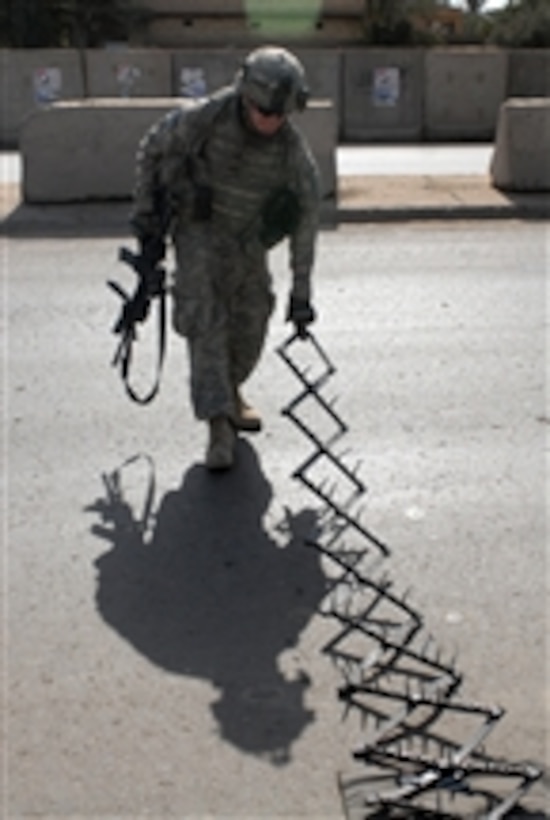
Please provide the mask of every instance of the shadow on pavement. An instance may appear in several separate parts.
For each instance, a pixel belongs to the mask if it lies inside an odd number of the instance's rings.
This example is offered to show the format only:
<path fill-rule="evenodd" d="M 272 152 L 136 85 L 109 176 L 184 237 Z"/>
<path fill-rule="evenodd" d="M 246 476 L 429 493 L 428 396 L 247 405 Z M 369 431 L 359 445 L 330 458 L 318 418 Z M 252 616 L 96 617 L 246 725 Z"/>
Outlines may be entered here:
<path fill-rule="evenodd" d="M 201 465 L 194 465 L 185 473 L 180 487 L 161 498 L 149 538 L 145 536 L 147 509 L 140 520 L 136 509 L 126 501 L 121 484 L 122 469 L 104 477 L 107 493 L 86 509 L 100 514 L 102 523 L 92 525 L 92 533 L 112 543 L 110 549 L 96 561 L 98 576 L 96 601 L 100 616 L 138 651 L 155 664 L 170 672 L 210 681 L 220 692 L 212 708 L 223 738 L 244 751 L 265 756 L 274 764 L 285 764 L 290 758 L 290 747 L 315 716 L 303 703 L 309 682 L 306 672 L 297 667 L 292 674 L 284 674 L 277 665 L 282 652 L 295 646 L 326 592 L 326 582 L 317 553 L 303 548 L 303 538 L 315 528 L 316 514 L 310 509 L 289 517 L 283 548 L 271 538 L 262 521 L 274 494 L 250 443 L 240 440 L 236 467 L 229 474 L 211 474 Z M 152 506 L 152 472 L 147 503 Z"/>
<path fill-rule="evenodd" d="M 46 237 L 62 239 L 66 237 L 91 238 L 106 236 L 121 237 L 132 235 L 129 220 L 131 200 L 114 200 L 65 203 L 26 203 L 18 199 L 7 203 L 2 201 L 2 188 L 0 184 L 0 235 L 15 238 L 38 239 Z M 320 229 L 327 231 L 336 229 L 338 225 L 337 206 L 334 198 L 322 203 L 320 218 Z"/>
<path fill-rule="evenodd" d="M 454 814 L 424 811 L 408 807 L 406 809 L 393 811 L 385 808 L 363 815 L 363 820 L 464 820 L 464 816 L 460 814 Z M 510 820 L 547 820 L 548 816 L 546 813 L 536 812 L 532 812 L 516 807 L 511 814 L 505 815 Z"/>
<path fill-rule="evenodd" d="M 69 237 L 90 238 L 106 236 L 121 237 L 131 235 L 128 219 L 129 202 L 98 202 L 57 204 L 29 204 L 18 200 L 11 209 L 6 209 L 5 215 L 0 220 L 0 235 L 16 238 L 37 239 L 46 237 L 61 238 Z"/>

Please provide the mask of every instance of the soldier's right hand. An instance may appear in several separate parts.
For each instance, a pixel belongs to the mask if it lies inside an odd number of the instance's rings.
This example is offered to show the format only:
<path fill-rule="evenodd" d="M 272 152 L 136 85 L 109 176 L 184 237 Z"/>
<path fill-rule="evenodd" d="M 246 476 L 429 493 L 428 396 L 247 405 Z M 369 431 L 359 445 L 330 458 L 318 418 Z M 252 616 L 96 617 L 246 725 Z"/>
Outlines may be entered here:
<path fill-rule="evenodd" d="M 151 268 L 155 268 L 164 257 L 166 252 L 166 243 L 162 238 L 154 236 L 144 236 L 140 238 L 140 255 L 143 259 Z"/>

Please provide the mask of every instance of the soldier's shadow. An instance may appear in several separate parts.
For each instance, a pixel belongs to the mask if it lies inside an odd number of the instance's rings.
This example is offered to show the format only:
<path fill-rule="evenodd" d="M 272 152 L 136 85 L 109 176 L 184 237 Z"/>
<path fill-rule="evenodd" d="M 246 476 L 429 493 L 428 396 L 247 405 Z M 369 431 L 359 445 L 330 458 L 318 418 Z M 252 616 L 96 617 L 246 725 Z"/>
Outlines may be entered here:
<path fill-rule="evenodd" d="M 96 561 L 98 573 L 96 604 L 103 619 L 138 651 L 165 670 L 210 681 L 220 692 L 211 708 L 224 738 L 246 752 L 265 756 L 278 765 L 290 759 L 290 746 L 315 716 L 304 704 L 309 680 L 298 659 L 292 672 L 280 670 L 280 654 L 295 645 L 326 592 L 326 582 L 317 552 L 304 548 L 303 539 L 315 526 L 315 512 L 307 509 L 289 518 L 289 530 L 282 543 L 269 535 L 263 519 L 272 499 L 272 487 L 261 470 L 255 450 L 246 441 L 239 441 L 237 466 L 227 474 L 213 475 L 200 465 L 194 465 L 184 474 L 181 486 L 161 499 L 150 539 L 143 539 L 136 515 L 115 482 L 106 482 L 107 495 L 87 508 L 102 515 L 102 524 L 93 526 L 93 533 L 112 542 L 111 548 Z"/>

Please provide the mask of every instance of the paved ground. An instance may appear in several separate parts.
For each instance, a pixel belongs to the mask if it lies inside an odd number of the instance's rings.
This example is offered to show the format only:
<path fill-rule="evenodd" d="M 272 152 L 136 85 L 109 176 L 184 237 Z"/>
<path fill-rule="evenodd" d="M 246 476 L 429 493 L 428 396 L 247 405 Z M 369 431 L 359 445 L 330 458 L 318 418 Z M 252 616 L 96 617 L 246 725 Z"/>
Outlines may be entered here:
<path fill-rule="evenodd" d="M 187 399 L 185 349 L 172 338 L 160 397 L 148 409 L 129 403 L 109 363 L 115 343 L 110 328 L 116 304 L 104 281 L 120 275 L 114 234 L 127 236 L 126 203 L 31 208 L 21 204 L 16 174 L 1 186 L 4 328 L 10 328 L 4 356 L 4 506 L 3 595 L 4 729 L 1 804 L 6 820 L 118 820 L 143 817 L 189 820 L 283 818 L 340 819 L 347 808 L 338 792 L 337 774 L 364 775 L 350 755 L 367 737 L 358 720 L 343 721 L 336 691 L 342 680 L 320 649 L 334 636 L 334 625 L 319 616 L 327 569 L 301 542 L 319 520 L 317 501 L 289 477 L 310 448 L 279 410 L 296 393 L 295 381 L 274 352 L 288 332 L 282 320 L 287 278 L 283 248 L 273 258 L 279 304 L 264 359 L 249 388 L 266 414 L 266 432 L 240 444 L 238 471 L 215 483 L 201 466 L 205 431 L 192 420 Z M 412 586 L 411 600 L 447 658 L 456 653 L 464 700 L 502 705 L 507 713 L 486 744 L 490 755 L 547 766 L 548 681 L 545 670 L 547 577 L 545 552 L 546 308 L 549 249 L 548 221 L 524 219 L 549 214 L 549 195 L 507 196 L 493 189 L 482 166 L 437 167 L 437 173 L 372 173 L 363 156 L 349 157 L 339 178 L 339 230 L 321 232 L 317 278 L 318 336 L 338 368 L 329 391 L 350 428 L 343 446 L 363 462 L 361 475 L 368 485 L 366 523 L 391 549 L 385 568 L 398 593 Z M 534 820 L 546 817 L 548 777 L 524 801 Z M 150 493 L 152 517 L 140 528 Z"/>
<path fill-rule="evenodd" d="M 5 820 L 108 820 L 145 817 L 211 820 L 215 818 L 343 818 L 336 776 L 366 773 L 350 756 L 371 731 L 351 716 L 344 722 L 336 691 L 342 680 L 321 650 L 336 628 L 317 613 L 325 590 L 325 567 L 300 541 L 318 522 L 317 500 L 290 478 L 297 465 L 310 451 L 308 443 L 279 411 L 296 392 L 295 380 L 274 352 L 289 330 L 282 321 L 287 287 L 286 251 L 278 248 L 272 260 L 279 303 L 264 358 L 248 392 L 266 414 L 266 431 L 240 445 L 238 470 L 217 482 L 201 468 L 205 430 L 190 418 L 184 346 L 171 336 L 161 395 L 148 409 L 129 403 L 109 363 L 116 341 L 109 331 L 117 305 L 104 280 L 120 275 L 114 238 L 80 236 L 3 237 L 4 327 L 9 327 L 4 444 L 10 456 L 4 527 L 4 697 L 8 716 L 3 798 Z M 508 713 L 486 742 L 489 753 L 516 762 L 528 759 L 544 767 L 548 686 L 544 665 L 546 620 L 544 445 L 548 416 L 545 400 L 545 292 L 548 267 L 548 225 L 533 221 L 434 222 L 351 226 L 321 233 L 316 291 L 317 333 L 338 369 L 327 390 L 350 428 L 341 446 L 363 462 L 360 473 L 368 486 L 363 520 L 392 552 L 383 566 L 398 595 L 411 586 L 410 599 L 447 659 L 456 654 L 463 700 L 502 705 Z M 534 818 L 543 818 L 549 789 L 541 781 L 525 801 Z M 152 515 L 141 529 L 151 491 Z M 138 353 L 149 350 L 145 335 Z"/>
<path fill-rule="evenodd" d="M 338 188 L 335 216 L 339 222 L 391 221 L 412 219 L 511 218 L 550 218 L 550 193 L 507 193 L 492 187 L 489 171 L 491 146 L 462 146 L 370 147 L 354 146 L 339 149 L 337 160 Z M 12 233 L 59 229 L 65 224 L 88 230 L 126 230 L 127 205 L 85 205 L 29 206 L 21 202 L 19 183 L 20 171 L 16 156 L 3 155 L 0 191 L 0 230 Z"/>

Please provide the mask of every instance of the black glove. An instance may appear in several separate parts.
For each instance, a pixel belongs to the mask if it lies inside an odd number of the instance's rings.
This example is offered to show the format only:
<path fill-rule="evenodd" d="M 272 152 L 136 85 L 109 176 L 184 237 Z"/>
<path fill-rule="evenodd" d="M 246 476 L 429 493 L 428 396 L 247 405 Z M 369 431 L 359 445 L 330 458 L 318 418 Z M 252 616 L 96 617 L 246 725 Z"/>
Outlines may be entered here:
<path fill-rule="evenodd" d="M 151 296 L 155 296 L 160 294 L 164 285 L 165 272 L 159 265 L 166 253 L 166 245 L 163 239 L 153 236 L 145 236 L 140 238 L 139 268 L 142 278 L 145 283 L 147 295 Z"/>
<path fill-rule="evenodd" d="M 144 235 L 139 238 L 140 254 L 147 263 L 152 267 L 156 267 L 160 261 L 162 261 L 166 252 L 166 243 L 162 238 L 152 235 Z"/>
<path fill-rule="evenodd" d="M 308 300 L 301 299 L 291 296 L 287 310 L 286 321 L 290 321 L 294 323 L 297 334 L 302 339 L 307 337 L 307 326 L 315 321 L 316 315 L 314 310 Z"/>

